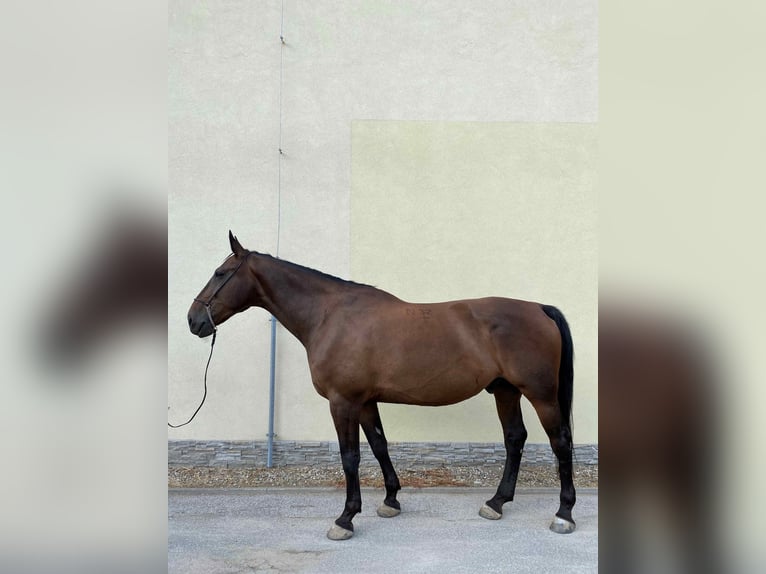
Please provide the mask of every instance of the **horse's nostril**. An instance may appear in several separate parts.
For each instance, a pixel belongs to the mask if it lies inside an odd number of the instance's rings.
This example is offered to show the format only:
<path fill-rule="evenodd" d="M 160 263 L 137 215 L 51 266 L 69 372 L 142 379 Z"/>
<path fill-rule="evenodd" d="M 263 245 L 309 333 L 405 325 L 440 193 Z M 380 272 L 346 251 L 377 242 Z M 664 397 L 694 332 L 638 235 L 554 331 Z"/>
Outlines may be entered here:
<path fill-rule="evenodd" d="M 193 321 L 191 316 L 187 316 L 188 323 L 191 328 Z"/>

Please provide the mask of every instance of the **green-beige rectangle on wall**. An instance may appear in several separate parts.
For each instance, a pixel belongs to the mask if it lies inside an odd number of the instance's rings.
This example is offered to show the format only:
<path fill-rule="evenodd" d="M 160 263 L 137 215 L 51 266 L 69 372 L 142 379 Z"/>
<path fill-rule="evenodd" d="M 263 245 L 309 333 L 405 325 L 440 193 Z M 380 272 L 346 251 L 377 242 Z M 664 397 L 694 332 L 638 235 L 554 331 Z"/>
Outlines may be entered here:
<path fill-rule="evenodd" d="M 350 261 L 352 279 L 374 285 L 412 302 L 428 302 L 494 296 L 531 300 L 560 307 L 570 323 L 575 345 L 574 438 L 578 444 L 598 442 L 597 369 L 598 294 L 597 255 L 597 125 L 577 123 L 449 122 L 364 120 L 351 122 L 352 151 Z M 458 405 L 436 409 L 384 404 L 381 409 L 387 433 L 392 441 L 496 441 L 500 432 L 492 396 L 486 393 Z M 545 442 L 546 437 L 530 405 L 524 401 L 524 415 L 530 442 Z"/>

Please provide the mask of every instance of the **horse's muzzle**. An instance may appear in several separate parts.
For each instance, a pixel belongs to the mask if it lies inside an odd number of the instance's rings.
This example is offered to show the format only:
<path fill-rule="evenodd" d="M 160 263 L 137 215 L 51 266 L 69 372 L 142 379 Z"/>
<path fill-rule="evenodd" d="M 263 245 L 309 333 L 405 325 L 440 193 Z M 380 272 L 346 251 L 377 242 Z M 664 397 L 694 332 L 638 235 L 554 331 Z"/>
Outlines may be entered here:
<path fill-rule="evenodd" d="M 215 330 L 213 325 L 205 315 L 200 316 L 190 311 L 187 316 L 190 332 L 201 338 L 204 338 L 212 335 Z"/>

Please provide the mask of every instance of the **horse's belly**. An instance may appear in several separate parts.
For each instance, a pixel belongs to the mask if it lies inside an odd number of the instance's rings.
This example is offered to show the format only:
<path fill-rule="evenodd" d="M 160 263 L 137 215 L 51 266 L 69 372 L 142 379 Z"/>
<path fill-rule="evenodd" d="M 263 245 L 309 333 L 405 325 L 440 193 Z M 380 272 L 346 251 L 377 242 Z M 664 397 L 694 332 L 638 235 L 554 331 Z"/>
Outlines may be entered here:
<path fill-rule="evenodd" d="M 381 402 L 396 403 L 429 406 L 435 406 L 455 404 L 476 395 L 494 379 L 489 373 L 477 372 L 470 375 L 465 373 L 428 378 L 424 377 L 398 378 L 381 381 L 377 394 L 377 400 Z"/>
<path fill-rule="evenodd" d="M 376 357 L 378 364 L 385 367 L 378 370 L 378 393 L 380 401 L 422 405 L 449 405 L 468 399 L 481 391 L 499 375 L 497 364 L 477 333 L 465 332 L 463 337 L 458 336 L 454 328 L 451 336 L 414 338 L 410 340 L 405 339 L 405 344 L 392 348 Z"/>
<path fill-rule="evenodd" d="M 491 350 L 485 326 L 446 308 L 437 313 L 439 306 L 415 306 L 418 311 L 414 318 L 407 316 L 396 322 L 379 320 L 354 337 L 349 337 L 347 331 L 339 332 L 344 336 L 333 339 L 324 339 L 324 345 L 309 352 L 309 361 L 316 389 L 323 397 L 336 392 L 344 396 L 384 402 L 434 406 L 454 404 L 476 395 L 500 375 L 498 364 Z"/>

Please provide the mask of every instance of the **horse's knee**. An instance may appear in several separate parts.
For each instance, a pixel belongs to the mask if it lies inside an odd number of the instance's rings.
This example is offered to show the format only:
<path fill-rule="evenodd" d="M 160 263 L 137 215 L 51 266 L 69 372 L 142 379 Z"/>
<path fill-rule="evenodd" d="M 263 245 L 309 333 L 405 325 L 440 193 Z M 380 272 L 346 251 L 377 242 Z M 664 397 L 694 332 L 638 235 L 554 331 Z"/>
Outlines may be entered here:
<path fill-rule="evenodd" d="M 342 466 L 345 472 L 350 473 L 356 472 L 358 469 L 360 461 L 360 453 L 357 451 L 347 451 L 343 452 L 341 456 Z"/>
<path fill-rule="evenodd" d="M 524 427 L 521 427 L 508 430 L 505 435 L 505 444 L 507 452 L 513 454 L 521 454 L 527 439 L 528 433 Z"/>

